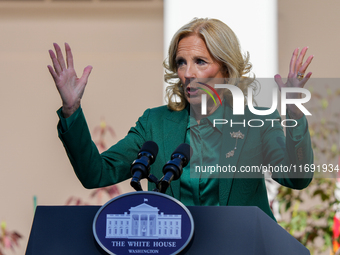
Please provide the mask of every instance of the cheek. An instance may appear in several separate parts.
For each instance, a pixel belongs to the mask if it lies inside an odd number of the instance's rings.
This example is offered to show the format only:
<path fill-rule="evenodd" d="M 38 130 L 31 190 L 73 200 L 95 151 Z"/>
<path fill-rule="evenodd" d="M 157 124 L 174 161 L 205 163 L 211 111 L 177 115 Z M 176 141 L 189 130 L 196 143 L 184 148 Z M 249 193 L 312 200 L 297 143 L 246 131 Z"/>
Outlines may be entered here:
<path fill-rule="evenodd" d="M 184 80 L 184 73 L 183 69 L 179 68 L 177 70 L 177 74 L 180 79 L 182 82 L 183 84 Z"/>
<path fill-rule="evenodd" d="M 204 78 L 222 77 L 223 77 L 222 72 L 221 74 L 220 67 L 218 66 L 208 66 L 210 67 L 202 68 L 199 70 L 200 74 L 201 77 Z"/>

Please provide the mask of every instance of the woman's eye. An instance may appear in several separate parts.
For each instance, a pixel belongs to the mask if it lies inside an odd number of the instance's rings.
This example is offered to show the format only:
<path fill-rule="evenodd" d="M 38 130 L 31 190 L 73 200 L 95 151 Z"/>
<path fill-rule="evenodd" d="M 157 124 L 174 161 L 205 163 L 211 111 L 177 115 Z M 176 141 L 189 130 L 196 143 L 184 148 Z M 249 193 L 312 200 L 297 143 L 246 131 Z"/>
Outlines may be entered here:
<path fill-rule="evenodd" d="M 183 65 L 184 63 L 185 65 L 185 61 L 182 59 L 180 59 L 176 61 L 177 67 L 179 67 Z"/>
<path fill-rule="evenodd" d="M 197 59 L 197 61 L 196 61 L 198 65 L 202 65 L 207 63 L 205 61 L 201 59 Z"/>

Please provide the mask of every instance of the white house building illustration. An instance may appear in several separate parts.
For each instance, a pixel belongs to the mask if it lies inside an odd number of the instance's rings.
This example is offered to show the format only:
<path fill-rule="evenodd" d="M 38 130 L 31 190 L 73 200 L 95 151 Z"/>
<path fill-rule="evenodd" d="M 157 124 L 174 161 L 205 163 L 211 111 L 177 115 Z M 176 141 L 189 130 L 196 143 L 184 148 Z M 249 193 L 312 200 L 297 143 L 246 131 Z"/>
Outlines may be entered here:
<path fill-rule="evenodd" d="M 159 209 L 157 207 L 153 207 L 145 203 L 148 199 L 144 199 L 144 203 L 129 209 L 130 213 L 125 212 L 124 214 L 106 214 L 106 238 L 125 238 L 158 239 L 162 238 L 171 239 L 181 239 L 181 221 L 182 215 L 174 215 L 164 214 L 163 212 L 159 213 Z"/>

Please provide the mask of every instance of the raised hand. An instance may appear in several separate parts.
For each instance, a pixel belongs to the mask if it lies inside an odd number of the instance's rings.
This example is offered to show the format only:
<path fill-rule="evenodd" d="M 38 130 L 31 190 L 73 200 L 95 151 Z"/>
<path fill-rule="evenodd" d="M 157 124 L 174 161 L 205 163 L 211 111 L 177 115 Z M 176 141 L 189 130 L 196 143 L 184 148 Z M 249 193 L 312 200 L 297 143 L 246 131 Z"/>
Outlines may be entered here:
<path fill-rule="evenodd" d="M 87 66 L 84 70 L 82 76 L 78 78 L 74 69 L 73 62 L 73 58 L 70 46 L 65 42 L 66 60 L 66 64 L 61 50 L 58 44 L 54 43 L 54 46 L 56 54 L 51 50 L 48 51 L 52 60 L 53 66 L 48 65 L 49 72 L 50 72 L 53 78 L 58 91 L 61 97 L 62 101 L 62 111 L 65 118 L 70 116 L 79 108 L 81 99 L 83 95 L 88 79 L 92 69 L 92 66 Z"/>
<path fill-rule="evenodd" d="M 305 63 L 302 62 L 309 47 L 304 47 L 299 54 L 299 50 L 298 48 L 294 50 L 293 55 L 291 59 L 288 76 L 286 83 L 283 83 L 280 75 L 278 74 L 274 76 L 274 78 L 280 90 L 284 87 L 292 87 L 303 88 L 313 73 L 309 72 L 306 76 L 305 73 L 314 56 L 312 55 L 308 57 Z M 291 118 L 298 119 L 302 117 L 303 115 L 299 108 L 292 104 L 287 105 L 287 109 Z M 300 98 L 302 97 L 300 93 L 287 93 L 287 98 Z"/>

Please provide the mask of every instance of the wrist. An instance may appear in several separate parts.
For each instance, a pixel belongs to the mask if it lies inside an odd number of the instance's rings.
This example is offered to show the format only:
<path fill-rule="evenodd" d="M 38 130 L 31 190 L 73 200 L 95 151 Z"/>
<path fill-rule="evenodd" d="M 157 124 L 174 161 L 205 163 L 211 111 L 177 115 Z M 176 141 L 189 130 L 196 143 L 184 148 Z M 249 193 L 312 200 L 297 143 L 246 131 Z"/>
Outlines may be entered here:
<path fill-rule="evenodd" d="M 287 111 L 288 115 L 291 119 L 295 119 L 296 120 L 301 119 L 304 115 L 302 111 L 295 105 L 287 105 Z"/>
<path fill-rule="evenodd" d="M 69 117 L 79 108 L 80 104 L 80 102 L 74 105 L 70 106 L 68 106 L 63 104 L 62 109 L 62 113 L 64 117 L 64 118 L 68 118 Z"/>

